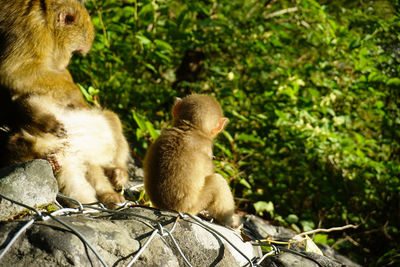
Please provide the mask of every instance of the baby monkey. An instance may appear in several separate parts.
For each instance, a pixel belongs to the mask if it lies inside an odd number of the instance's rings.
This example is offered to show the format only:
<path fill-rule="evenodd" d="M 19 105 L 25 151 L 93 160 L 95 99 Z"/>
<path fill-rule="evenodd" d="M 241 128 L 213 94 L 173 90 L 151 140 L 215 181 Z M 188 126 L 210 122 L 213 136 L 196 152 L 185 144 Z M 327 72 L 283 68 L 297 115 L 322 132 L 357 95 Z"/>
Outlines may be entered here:
<path fill-rule="evenodd" d="M 234 210 L 234 200 L 227 182 L 221 175 L 215 173 L 212 160 L 213 156 L 212 150 L 213 140 L 224 128 L 229 119 L 223 117 L 222 109 L 218 103 L 213 97 L 207 95 L 193 94 L 177 101 L 172 110 L 174 120 L 173 127 L 164 129 L 161 135 L 150 147 L 147 152 L 144 163 L 144 179 L 146 192 L 155 207 L 169 209 L 196 215 L 203 210 L 211 211 L 217 222 L 231 227 Z"/>

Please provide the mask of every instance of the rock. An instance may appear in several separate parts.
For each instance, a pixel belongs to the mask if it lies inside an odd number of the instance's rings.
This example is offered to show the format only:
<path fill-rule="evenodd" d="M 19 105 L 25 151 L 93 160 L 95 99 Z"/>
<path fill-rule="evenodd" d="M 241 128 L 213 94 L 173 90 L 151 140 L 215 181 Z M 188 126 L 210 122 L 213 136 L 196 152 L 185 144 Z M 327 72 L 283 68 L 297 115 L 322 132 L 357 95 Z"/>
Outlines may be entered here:
<path fill-rule="evenodd" d="M 340 263 L 332 260 L 326 257 L 313 253 L 305 253 L 301 255 L 285 252 L 278 255 L 276 255 L 266 259 L 262 266 L 268 266 L 291 267 L 322 267 L 320 266 L 327 267 L 342 267 L 347 266 Z"/>
<path fill-rule="evenodd" d="M 181 218 L 176 212 L 164 211 L 141 207 L 132 207 L 119 212 L 91 214 L 84 214 L 56 217 L 75 229 L 92 245 L 108 266 L 126 266 L 146 243 L 156 229 L 160 229 L 144 249 L 133 266 L 185 266 L 185 262 L 175 243 L 175 241 L 192 266 L 242 266 L 246 264 L 247 260 L 223 238 L 214 231 L 220 232 L 225 237 L 249 258 L 260 257 L 261 253 L 259 247 L 244 242 L 233 230 L 206 222 L 203 224 L 214 230 L 208 230 L 198 222 L 188 217 Z M 0 261 L 0 266 L 91 266 L 103 266 L 89 248 L 73 233 L 55 221 L 49 220 L 42 222 L 37 222 L 18 238 L 16 242 Z M 23 225 L 26 220 L 19 220 L 0 224 L 0 244 L 6 245 L 13 233 Z M 171 232 L 173 239 L 168 235 L 167 231 Z"/>
<path fill-rule="evenodd" d="M 311 266 L 336 267 L 343 266 L 360 267 L 327 246 L 319 245 L 325 256 L 302 251 L 301 247 L 293 246 L 289 250 L 283 245 L 279 246 L 281 253 L 263 258 L 260 246 L 254 241 L 269 238 L 276 240 L 289 240 L 297 233 L 280 226 L 273 226 L 266 221 L 253 215 L 242 215 L 243 228 L 242 232 L 246 242 L 233 230 L 184 214 L 179 214 L 173 211 L 161 210 L 140 206 L 135 206 L 118 210 L 104 210 L 94 213 L 87 210 L 56 216 L 52 219 L 44 213 L 43 217 L 28 215 L 23 219 L 0 222 L 0 252 L 1 254 L 17 232 L 34 217 L 35 223 L 26 228 L 0 259 L 0 266 L 126 266 L 130 263 L 134 266 L 186 266 L 188 261 L 192 266 L 249 266 L 249 258 L 254 263 L 260 261 L 261 266 L 278 266 L 282 267 Z M 10 198 L 36 208 L 53 203 L 56 197 L 57 185 L 50 164 L 42 159 L 0 170 L 0 192 Z M 13 205 L 5 199 L 0 200 L 0 219 L 9 219 L 27 210 L 17 205 Z M 141 183 L 139 168 L 136 177 L 127 187 L 134 188 Z M 135 197 L 140 191 L 131 192 L 127 189 L 126 194 Z M 101 261 L 96 254 L 100 255 Z"/>
<path fill-rule="evenodd" d="M 304 251 L 298 247 L 293 247 L 289 250 L 281 246 L 277 246 L 282 251 L 277 255 L 273 255 L 267 258 L 262 262 L 261 266 L 295 267 L 301 267 L 305 266 L 310 267 L 339 267 L 343 266 L 352 267 L 359 267 L 361 266 L 353 262 L 326 245 L 321 244 L 317 244 L 325 256 L 314 253 Z M 259 217 L 252 215 L 243 216 L 244 227 L 243 232 L 253 240 L 270 238 L 273 240 L 289 240 L 297 234 L 296 232 L 281 226 L 274 226 Z"/>
<path fill-rule="evenodd" d="M 32 161 L 9 167 L 0 170 L 0 193 L 9 198 L 35 208 L 42 207 L 54 203 L 58 190 L 58 186 L 51 167 L 49 163 L 45 160 L 35 160 Z M 27 209 L 18 205 L 12 204 L 7 200 L 0 197 L 0 220 L 8 220 L 28 210 Z"/>
<path fill-rule="evenodd" d="M 246 233 L 254 239 L 264 239 L 268 237 L 274 240 L 283 240 L 291 238 L 297 234 L 295 231 L 288 229 L 282 226 L 275 226 L 268 223 L 264 220 L 256 216 L 252 215 L 245 215 L 243 220 L 246 227 L 249 231 Z"/>
<path fill-rule="evenodd" d="M 143 183 L 144 176 L 144 172 L 142 166 L 142 164 L 137 160 L 133 158 L 130 158 L 128 162 L 128 172 L 131 178 L 131 180 L 136 181 L 142 182 Z"/>
<path fill-rule="evenodd" d="M 353 262 L 349 259 L 342 255 L 341 255 L 335 250 L 328 246 L 324 244 L 318 244 L 319 248 L 320 248 L 324 255 L 330 258 L 342 263 L 347 267 L 362 267 L 362 266 Z"/>
<path fill-rule="evenodd" d="M 126 200 L 132 201 L 134 202 L 141 198 L 144 188 L 144 172 L 142 167 L 141 166 L 140 162 L 132 158 L 131 158 L 128 163 L 128 171 L 130 178 L 125 186 L 124 196 Z"/>
<path fill-rule="evenodd" d="M 233 230 L 201 220 L 197 217 L 181 216 L 177 213 L 172 211 L 160 210 L 139 206 L 135 206 L 121 210 L 96 213 L 78 214 L 55 217 L 70 227 L 68 228 L 54 220 L 37 221 L 20 236 L 0 261 L 0 266 L 102 266 L 101 262 L 91 250 L 89 245 L 85 244 L 76 233 L 77 232 L 89 243 L 100 256 L 107 266 L 126 266 L 136 257 L 132 266 L 186 266 L 184 256 L 192 266 L 249 266 L 247 259 L 251 259 L 254 263 L 262 257 L 260 247 L 251 242 L 243 242 L 242 238 Z M 280 254 L 267 257 L 261 262 L 261 266 L 311 266 L 336 267 L 345 266 L 343 263 L 321 255 L 293 250 L 283 250 Z M 15 233 L 30 219 L 26 219 L 0 223 L 0 243 L 4 249 Z M 262 220 L 251 215 L 251 220 L 257 220 L 262 229 L 273 229 L 261 224 Z M 346 259 L 347 266 L 357 266 Z"/>

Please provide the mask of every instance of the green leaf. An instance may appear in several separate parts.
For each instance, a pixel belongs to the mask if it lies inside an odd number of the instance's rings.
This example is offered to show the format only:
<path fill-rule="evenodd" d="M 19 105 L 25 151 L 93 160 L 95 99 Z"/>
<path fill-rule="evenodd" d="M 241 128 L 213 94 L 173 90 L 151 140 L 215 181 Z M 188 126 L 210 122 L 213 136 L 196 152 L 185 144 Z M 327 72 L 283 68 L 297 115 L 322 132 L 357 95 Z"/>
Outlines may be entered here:
<path fill-rule="evenodd" d="M 384 78 L 385 77 L 380 74 L 376 72 L 373 72 L 369 74 L 368 79 L 369 82 L 378 82 L 383 81 Z"/>
<path fill-rule="evenodd" d="M 136 35 L 135 37 L 137 38 L 142 45 L 150 45 L 152 43 L 151 40 L 150 40 L 146 37 L 142 35 Z"/>
<path fill-rule="evenodd" d="M 285 113 L 281 111 L 276 109 L 275 111 L 274 109 L 275 114 L 280 118 L 283 120 L 288 120 L 288 115 Z"/>
<path fill-rule="evenodd" d="M 259 137 L 255 137 L 255 136 L 244 133 L 243 133 L 239 135 L 235 138 L 239 141 L 239 140 L 243 141 L 254 142 L 259 143 L 263 145 L 264 144 L 263 139 L 262 141 Z"/>
<path fill-rule="evenodd" d="M 228 139 L 229 143 L 233 143 L 234 141 L 233 136 L 232 138 L 231 134 L 227 131 L 226 130 L 221 133 Z"/>
<path fill-rule="evenodd" d="M 297 215 L 293 214 L 291 214 L 287 216 L 285 220 L 286 221 L 290 224 L 294 224 L 298 222 L 299 221 L 299 217 L 298 219 Z"/>
<path fill-rule="evenodd" d="M 173 50 L 172 46 L 168 43 L 164 41 L 158 39 L 157 38 L 154 42 L 158 48 L 161 48 L 163 50 L 167 50 L 165 51 L 171 52 Z"/>
<path fill-rule="evenodd" d="M 232 153 L 230 149 L 231 148 L 228 148 L 218 143 L 215 143 L 215 146 L 221 150 L 228 158 L 231 158 L 232 157 Z"/>
<path fill-rule="evenodd" d="M 156 140 L 158 138 L 159 134 L 154 128 L 152 123 L 148 121 L 145 122 L 146 127 L 149 132 L 151 137 L 152 137 L 153 140 Z"/>
<path fill-rule="evenodd" d="M 300 223 L 303 228 L 303 230 L 304 232 L 313 230 L 315 226 L 314 222 L 312 221 L 306 221 L 302 220 L 301 222 L 300 220 Z"/>
<path fill-rule="evenodd" d="M 274 206 L 272 202 L 271 201 L 267 202 L 263 201 L 259 201 L 253 204 L 253 205 L 256 211 L 256 214 L 260 214 L 258 215 L 263 216 L 264 214 L 264 212 L 268 212 L 272 216 L 274 212 Z"/>
<path fill-rule="evenodd" d="M 159 52 L 155 52 L 156 55 L 160 58 L 166 61 L 167 62 L 171 62 L 171 59 L 167 56 Z"/>
<path fill-rule="evenodd" d="M 246 188 L 251 189 L 252 188 L 249 182 L 246 180 L 242 178 L 240 180 L 240 184 L 244 185 Z"/>
<path fill-rule="evenodd" d="M 323 234 L 319 233 L 320 234 L 316 234 L 314 237 L 314 242 L 318 243 L 325 244 L 327 245 L 328 243 L 328 236 L 327 234 Z"/>
<path fill-rule="evenodd" d="M 394 85 L 392 86 L 400 86 L 400 78 L 393 78 L 389 79 L 386 83 L 386 85 L 390 86 Z"/>
<path fill-rule="evenodd" d="M 154 11 L 153 5 L 151 2 L 142 7 L 138 14 L 138 16 L 142 18 L 149 14 L 152 14 Z"/>
<path fill-rule="evenodd" d="M 149 63 L 147 63 L 144 65 L 155 73 L 157 73 L 157 71 L 154 66 Z"/>
<path fill-rule="evenodd" d="M 87 100 L 91 99 L 91 95 L 89 93 L 82 85 L 78 84 L 77 85 L 81 91 L 85 98 Z"/>
<path fill-rule="evenodd" d="M 142 118 L 133 110 L 132 109 L 132 114 L 133 118 L 137 124 L 140 130 L 141 129 L 142 131 L 146 131 L 147 130 L 146 123 L 143 118 Z"/>
<path fill-rule="evenodd" d="M 232 110 L 231 112 L 233 116 L 234 116 L 246 122 L 250 121 L 247 119 L 249 118 L 247 118 L 244 116 L 240 114 L 235 110 Z"/>

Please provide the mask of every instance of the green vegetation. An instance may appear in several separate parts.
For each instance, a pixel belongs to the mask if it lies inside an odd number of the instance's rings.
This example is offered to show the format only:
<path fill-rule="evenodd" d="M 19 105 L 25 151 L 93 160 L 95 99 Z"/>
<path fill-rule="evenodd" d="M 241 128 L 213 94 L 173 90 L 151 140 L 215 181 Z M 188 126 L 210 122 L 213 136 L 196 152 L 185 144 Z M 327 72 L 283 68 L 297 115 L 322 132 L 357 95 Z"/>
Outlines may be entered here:
<path fill-rule="evenodd" d="M 351 258 L 366 266 L 382 266 L 400 262 L 400 1 L 321 1 L 215 0 L 193 1 L 171 0 L 91 0 L 87 4 L 97 31 L 94 48 L 86 58 L 75 57 L 70 68 L 76 81 L 86 88 L 88 98 L 116 111 L 121 116 L 135 157 L 142 160 L 149 143 L 157 137 L 161 128 L 170 125 L 171 119 L 170 111 L 175 97 L 195 92 L 215 95 L 222 105 L 226 115 L 231 121 L 227 129 L 217 142 L 215 150 L 217 169 L 229 180 L 241 210 L 258 214 L 271 221 L 293 227 L 302 231 L 320 227 L 327 228 L 352 223 L 361 225 L 357 230 L 318 235 L 317 241 L 332 245 Z"/>

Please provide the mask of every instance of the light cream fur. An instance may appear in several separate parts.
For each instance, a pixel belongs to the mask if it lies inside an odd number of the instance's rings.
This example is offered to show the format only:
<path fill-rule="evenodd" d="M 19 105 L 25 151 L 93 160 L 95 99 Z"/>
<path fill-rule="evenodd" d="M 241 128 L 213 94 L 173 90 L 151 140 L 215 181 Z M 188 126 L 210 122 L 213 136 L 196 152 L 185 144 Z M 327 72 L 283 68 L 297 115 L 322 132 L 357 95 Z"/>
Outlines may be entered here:
<path fill-rule="evenodd" d="M 96 202 L 98 199 L 102 202 L 120 202 L 125 200 L 114 189 L 114 185 L 120 186 L 127 182 L 126 165 L 129 158 L 129 152 L 128 145 L 121 131 L 115 130 L 107 116 L 109 111 L 104 111 L 100 109 L 73 109 L 63 108 L 54 103 L 50 98 L 43 96 L 32 96 L 29 100 L 30 104 L 34 106 L 41 105 L 49 114 L 55 114 L 56 119 L 63 125 L 66 133 L 65 137 L 61 138 L 47 134 L 35 136 L 34 149 L 44 154 L 55 154 L 58 163 L 61 167 L 60 171 L 56 174 L 59 185 L 60 191 L 64 194 L 84 203 Z M 105 172 L 108 170 L 112 171 L 111 177 L 107 177 Z M 110 180 L 115 180 L 113 185 Z M 119 123 L 114 126 L 121 126 Z"/>

